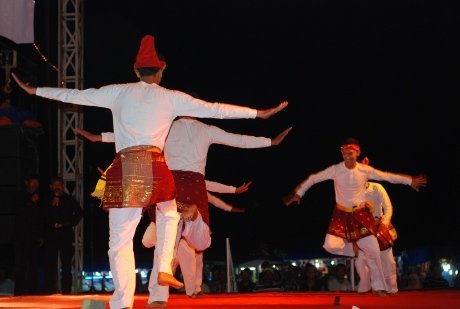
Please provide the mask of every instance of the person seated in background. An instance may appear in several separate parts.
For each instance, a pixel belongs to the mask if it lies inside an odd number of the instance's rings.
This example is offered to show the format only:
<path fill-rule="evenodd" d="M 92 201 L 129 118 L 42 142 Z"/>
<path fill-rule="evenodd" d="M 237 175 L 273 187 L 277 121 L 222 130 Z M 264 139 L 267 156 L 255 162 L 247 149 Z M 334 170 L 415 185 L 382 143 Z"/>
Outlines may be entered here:
<path fill-rule="evenodd" d="M 249 268 L 246 267 L 241 271 L 240 276 L 240 280 L 237 284 L 238 293 L 239 292 L 253 292 L 256 286 L 256 284 L 252 279 L 252 272 Z"/>
<path fill-rule="evenodd" d="M 345 264 L 337 264 L 334 269 L 333 271 L 333 275 L 329 278 L 327 282 L 328 290 L 331 291 L 352 291 L 353 289 L 351 283 L 347 277 L 346 278 L 347 270 Z"/>
<path fill-rule="evenodd" d="M 14 286 L 15 284 L 11 277 L 10 271 L 5 267 L 4 266 L 0 266 L 0 296 L 13 296 L 14 294 Z"/>
<path fill-rule="evenodd" d="M 259 279 L 255 287 L 255 291 L 282 291 L 281 280 L 281 276 L 278 270 L 274 269 L 273 265 L 269 261 L 264 261 L 261 266 L 262 270 L 259 275 Z"/>
<path fill-rule="evenodd" d="M 438 289 L 449 288 L 449 284 L 448 282 L 442 275 L 443 268 L 439 262 L 436 262 L 431 265 L 430 270 L 426 277 L 423 281 L 423 288 L 434 289 Z"/>
<path fill-rule="evenodd" d="M 303 273 L 299 279 L 300 288 L 298 289 L 301 291 L 319 291 L 323 290 L 323 286 L 321 276 L 314 264 L 308 263 L 305 266 L 304 272 Z"/>
<path fill-rule="evenodd" d="M 299 271 L 298 267 L 291 264 L 289 264 L 286 273 L 282 282 L 283 290 L 287 292 L 290 291 L 298 291 L 300 290 L 299 277 L 298 273 Z"/>

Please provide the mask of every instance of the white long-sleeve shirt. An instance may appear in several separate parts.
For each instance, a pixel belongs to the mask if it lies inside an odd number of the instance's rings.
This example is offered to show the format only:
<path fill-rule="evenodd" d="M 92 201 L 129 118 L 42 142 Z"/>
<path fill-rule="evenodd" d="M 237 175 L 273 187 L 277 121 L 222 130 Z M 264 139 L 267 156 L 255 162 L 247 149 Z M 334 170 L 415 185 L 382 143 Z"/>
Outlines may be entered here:
<path fill-rule="evenodd" d="M 213 181 L 205 180 L 206 188 L 209 191 L 219 193 L 235 193 L 237 188 L 233 186 L 227 185 Z"/>
<path fill-rule="evenodd" d="M 156 84 L 150 84 L 140 81 L 132 83 L 108 85 L 97 89 L 93 88 L 84 90 L 42 87 L 37 88 L 36 95 L 43 97 L 79 105 L 103 107 L 112 110 L 116 152 L 128 147 L 142 145 L 150 145 L 163 149 L 166 138 L 173 120 L 179 116 L 189 116 L 211 118 L 256 118 L 257 110 L 251 108 L 221 103 L 210 103 L 193 97 L 182 92 L 168 89 Z"/>
<path fill-rule="evenodd" d="M 171 170 L 179 170 L 196 172 L 205 175 L 205 171 L 208 151 L 209 147 L 213 144 L 220 144 L 233 147 L 244 148 L 259 148 L 271 146 L 271 138 L 259 137 L 230 133 L 223 130 L 215 126 L 206 124 L 197 120 L 188 118 L 182 118 L 173 122 L 171 129 L 167 138 L 164 150 L 166 161 Z"/>
<path fill-rule="evenodd" d="M 211 194 L 209 191 L 213 192 L 222 193 L 235 193 L 237 188 L 233 186 L 227 185 L 220 183 L 212 181 L 205 180 L 206 188 L 208 192 L 207 191 L 208 202 L 216 207 L 221 209 L 225 211 L 231 212 L 233 207 L 233 206 L 229 204 L 217 197 Z"/>
<path fill-rule="evenodd" d="M 410 185 L 412 181 L 412 177 L 411 176 L 392 173 L 378 170 L 368 165 L 357 163 L 353 169 L 348 169 L 342 161 L 310 176 L 295 188 L 295 193 L 302 197 L 309 188 L 315 184 L 327 180 L 333 180 L 334 182 L 335 198 L 337 203 L 343 206 L 351 208 L 361 204 L 366 200 L 366 184 L 368 180 L 386 181 L 392 183 L 396 183 Z"/>
<path fill-rule="evenodd" d="M 233 208 L 233 206 L 227 203 L 221 199 L 213 195 L 208 191 L 208 193 L 207 191 L 208 202 L 216 207 L 228 212 L 231 212 Z"/>
<path fill-rule="evenodd" d="M 374 210 L 373 214 L 375 218 L 380 218 L 383 223 L 388 226 L 390 224 L 393 212 L 393 207 L 390 199 L 387 192 L 384 187 L 380 184 L 375 182 L 368 182 L 366 190 L 366 197 L 374 206 Z"/>

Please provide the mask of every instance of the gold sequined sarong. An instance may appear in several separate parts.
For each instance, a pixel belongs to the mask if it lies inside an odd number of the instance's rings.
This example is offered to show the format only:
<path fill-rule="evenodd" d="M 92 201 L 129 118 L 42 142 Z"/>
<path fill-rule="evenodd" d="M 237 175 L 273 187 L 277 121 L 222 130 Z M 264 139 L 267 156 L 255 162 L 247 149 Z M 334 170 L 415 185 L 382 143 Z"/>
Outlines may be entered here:
<path fill-rule="evenodd" d="M 124 149 L 117 153 L 110 168 L 106 172 L 106 184 L 102 201 L 103 208 L 144 207 L 160 202 L 166 201 L 175 198 L 175 186 L 172 174 L 165 161 L 163 153 L 156 147 L 150 146 L 135 146 Z"/>

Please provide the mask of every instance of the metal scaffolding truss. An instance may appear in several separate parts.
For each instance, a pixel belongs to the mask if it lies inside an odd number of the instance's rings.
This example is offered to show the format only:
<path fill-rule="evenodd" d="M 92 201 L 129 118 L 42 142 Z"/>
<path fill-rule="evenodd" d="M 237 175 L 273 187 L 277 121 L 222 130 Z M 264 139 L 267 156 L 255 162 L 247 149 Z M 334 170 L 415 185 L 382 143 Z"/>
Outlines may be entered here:
<path fill-rule="evenodd" d="M 79 89 L 83 89 L 83 0 L 60 0 L 58 7 L 58 79 L 59 87 Z M 83 115 L 82 108 L 76 105 L 60 103 L 58 110 L 58 173 L 63 177 L 67 192 L 75 197 L 79 202 L 81 207 L 84 208 L 83 163 L 83 142 L 75 136 L 73 129 L 79 127 L 83 127 Z M 73 293 L 81 292 L 82 282 L 83 260 L 83 220 L 75 227 L 75 251 L 73 267 L 72 271 L 73 275 Z"/>

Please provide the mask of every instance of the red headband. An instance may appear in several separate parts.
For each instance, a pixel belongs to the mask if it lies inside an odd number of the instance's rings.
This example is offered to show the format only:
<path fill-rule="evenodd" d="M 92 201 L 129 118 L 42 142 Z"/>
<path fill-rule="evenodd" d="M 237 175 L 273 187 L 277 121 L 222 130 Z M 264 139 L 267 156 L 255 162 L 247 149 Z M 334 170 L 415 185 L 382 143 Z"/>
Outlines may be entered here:
<path fill-rule="evenodd" d="M 358 145 L 354 144 L 346 144 L 341 146 L 341 150 L 346 150 L 350 149 L 351 150 L 360 151 L 360 147 Z"/>

